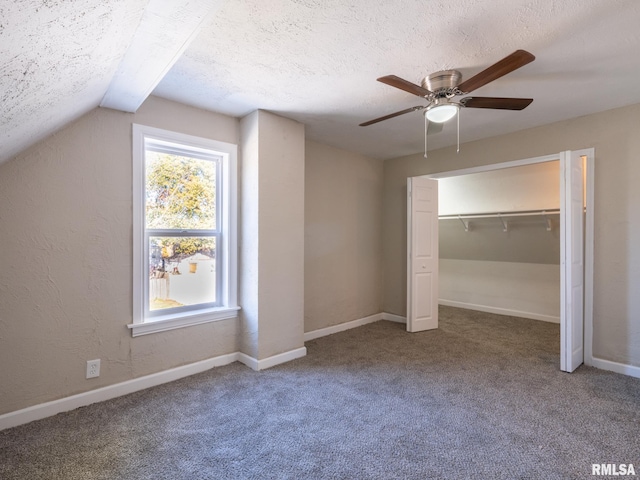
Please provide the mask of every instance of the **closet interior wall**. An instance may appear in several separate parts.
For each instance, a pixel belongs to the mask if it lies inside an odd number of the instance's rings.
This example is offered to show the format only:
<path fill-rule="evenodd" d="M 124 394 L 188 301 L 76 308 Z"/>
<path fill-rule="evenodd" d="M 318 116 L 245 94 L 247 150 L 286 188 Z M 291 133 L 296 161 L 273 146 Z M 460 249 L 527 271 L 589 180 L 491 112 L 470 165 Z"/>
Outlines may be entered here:
<path fill-rule="evenodd" d="M 439 196 L 440 304 L 560 323 L 560 249 L 559 212 L 560 202 L 559 161 L 555 161 L 439 179 Z"/>

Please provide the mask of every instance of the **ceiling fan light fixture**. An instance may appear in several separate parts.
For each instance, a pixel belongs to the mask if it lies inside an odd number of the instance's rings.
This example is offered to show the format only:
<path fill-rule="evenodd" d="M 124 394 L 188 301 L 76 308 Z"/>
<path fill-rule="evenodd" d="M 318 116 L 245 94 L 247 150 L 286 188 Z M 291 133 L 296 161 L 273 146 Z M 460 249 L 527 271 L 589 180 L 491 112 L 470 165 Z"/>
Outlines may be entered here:
<path fill-rule="evenodd" d="M 441 105 L 438 105 L 432 108 L 428 109 L 426 113 L 426 117 L 430 122 L 441 123 L 446 122 L 451 119 L 457 114 L 458 110 L 458 106 L 451 104 L 445 104 Z"/>

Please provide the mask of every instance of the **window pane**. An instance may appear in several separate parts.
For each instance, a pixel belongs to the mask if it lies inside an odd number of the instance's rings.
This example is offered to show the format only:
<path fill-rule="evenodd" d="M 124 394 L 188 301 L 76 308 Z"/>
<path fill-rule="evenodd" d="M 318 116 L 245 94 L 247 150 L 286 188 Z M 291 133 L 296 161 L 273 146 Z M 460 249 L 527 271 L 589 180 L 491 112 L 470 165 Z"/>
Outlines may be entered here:
<path fill-rule="evenodd" d="M 155 236 L 149 238 L 149 307 L 150 311 L 216 302 L 216 237 L 165 237 Z"/>
<path fill-rule="evenodd" d="M 211 160 L 205 160 L 147 150 L 145 154 L 146 186 L 146 227 L 158 229 L 216 229 L 216 162 Z"/>

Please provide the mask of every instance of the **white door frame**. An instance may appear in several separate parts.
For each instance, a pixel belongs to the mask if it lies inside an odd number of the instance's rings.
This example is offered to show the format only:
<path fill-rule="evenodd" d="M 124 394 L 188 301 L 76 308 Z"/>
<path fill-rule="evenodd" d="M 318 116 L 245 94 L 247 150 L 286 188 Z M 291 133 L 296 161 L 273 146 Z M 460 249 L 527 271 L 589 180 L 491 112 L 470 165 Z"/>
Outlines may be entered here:
<path fill-rule="evenodd" d="M 593 285 L 594 245 L 594 192 L 595 154 L 594 148 L 575 150 L 586 157 L 586 181 L 585 190 L 586 204 L 584 258 L 584 271 L 585 275 L 584 282 L 584 363 L 589 366 L 593 365 L 593 354 L 592 350 L 593 340 Z M 556 154 L 498 163 L 425 175 L 423 177 L 434 179 L 438 179 L 465 175 L 553 161 L 559 161 L 562 152 Z M 562 181 L 563 172 L 561 168 L 559 181 Z"/>

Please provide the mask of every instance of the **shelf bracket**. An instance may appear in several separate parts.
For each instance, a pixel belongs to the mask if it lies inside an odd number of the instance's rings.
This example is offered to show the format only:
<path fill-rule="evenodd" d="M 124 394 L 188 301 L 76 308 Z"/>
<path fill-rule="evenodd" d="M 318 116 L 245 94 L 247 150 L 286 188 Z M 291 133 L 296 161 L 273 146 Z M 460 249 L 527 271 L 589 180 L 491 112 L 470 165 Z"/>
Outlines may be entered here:
<path fill-rule="evenodd" d="M 502 223 L 503 227 L 503 232 L 508 232 L 508 221 L 504 219 L 500 213 L 498 213 L 498 216 Z"/>
<path fill-rule="evenodd" d="M 466 221 L 459 215 L 458 214 L 458 219 L 460 220 L 463 225 L 465 232 L 469 232 L 470 227 L 470 223 L 468 220 Z"/>
<path fill-rule="evenodd" d="M 550 218 L 548 216 L 546 211 L 543 211 L 542 214 L 544 217 L 546 224 L 546 231 L 551 232 L 552 230 L 552 222 Z"/>

